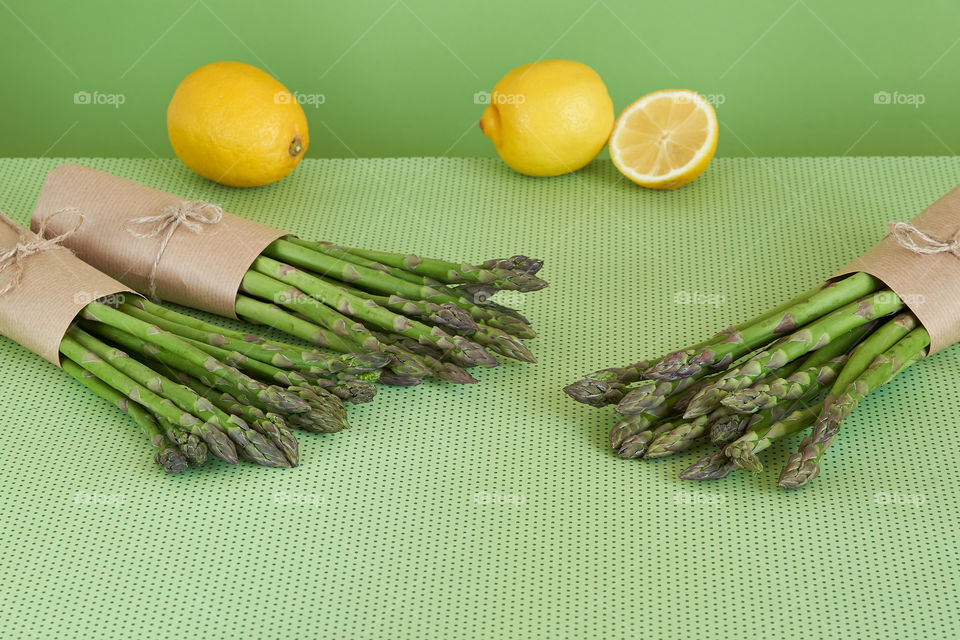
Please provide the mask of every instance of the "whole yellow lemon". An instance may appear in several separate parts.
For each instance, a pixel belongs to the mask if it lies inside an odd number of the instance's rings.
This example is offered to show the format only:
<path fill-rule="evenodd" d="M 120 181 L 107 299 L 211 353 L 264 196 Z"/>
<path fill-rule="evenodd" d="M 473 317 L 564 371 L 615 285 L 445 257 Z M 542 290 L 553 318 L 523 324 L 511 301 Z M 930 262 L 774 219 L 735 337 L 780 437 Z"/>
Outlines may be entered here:
<path fill-rule="evenodd" d="M 481 130 L 494 144 L 501 159 L 518 172 L 532 176 L 556 176 L 580 169 L 596 157 L 607 142 L 614 124 L 614 111 L 612 102 L 601 78 L 592 68 L 579 62 L 564 60 L 546 60 L 517 67 L 502 78 L 489 95 L 489 102 L 480 121 Z"/>
<path fill-rule="evenodd" d="M 238 62 L 217 62 L 199 68 L 186 77 L 176 89 L 167 111 L 168 136 L 175 153 L 190 169 L 211 180 L 228 186 L 251 187 L 269 184 L 283 178 L 297 166 L 307 151 L 309 139 L 306 117 L 300 104 L 282 84 L 266 72 L 247 64 Z"/>

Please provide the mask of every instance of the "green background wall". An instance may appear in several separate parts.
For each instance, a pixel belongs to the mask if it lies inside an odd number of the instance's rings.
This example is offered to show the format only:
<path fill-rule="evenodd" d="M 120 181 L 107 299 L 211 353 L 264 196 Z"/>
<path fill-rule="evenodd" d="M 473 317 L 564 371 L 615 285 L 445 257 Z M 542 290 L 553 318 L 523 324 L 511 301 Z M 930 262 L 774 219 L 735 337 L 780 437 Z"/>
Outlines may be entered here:
<path fill-rule="evenodd" d="M 0 156 L 172 156 L 165 132 L 165 108 L 177 83 L 195 67 L 216 60 L 239 59 L 269 70 L 296 93 L 323 96 L 323 105 L 306 106 L 311 128 L 313 157 L 493 155 L 493 148 L 475 126 L 483 107 L 474 103 L 474 93 L 489 89 L 510 68 L 540 58 L 573 58 L 593 66 L 605 80 L 618 110 L 647 91 L 679 86 L 722 97 L 720 156 L 889 155 L 954 155 L 960 144 L 957 125 L 960 4 L 947 0 L 904 3 L 890 0 L 699 0 L 672 3 L 625 0 L 562 2 L 555 0 L 352 0 L 348 2 L 297 2 L 290 0 L 168 0 L 160 2 L 0 0 Z M 123 94 L 123 105 L 74 104 L 74 93 Z M 878 91 L 919 96 L 923 104 L 875 104 Z"/>

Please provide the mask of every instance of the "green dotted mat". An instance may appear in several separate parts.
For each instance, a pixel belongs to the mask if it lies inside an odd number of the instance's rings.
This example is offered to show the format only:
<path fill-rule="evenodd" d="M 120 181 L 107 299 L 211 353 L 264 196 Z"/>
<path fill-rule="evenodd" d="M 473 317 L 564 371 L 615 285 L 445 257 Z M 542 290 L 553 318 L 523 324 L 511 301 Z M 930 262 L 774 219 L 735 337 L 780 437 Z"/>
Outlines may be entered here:
<path fill-rule="evenodd" d="M 777 470 L 796 440 L 768 451 L 769 472 L 702 484 L 675 479 L 693 454 L 655 462 L 619 461 L 605 446 L 612 415 L 567 400 L 560 388 L 585 372 L 661 353 L 758 312 L 816 283 L 880 238 L 887 220 L 907 220 L 960 181 L 960 158 L 718 159 L 701 180 L 676 192 L 649 192 L 625 183 L 604 160 L 562 179 L 527 179 L 491 159 L 311 160 L 278 185 L 246 191 L 211 186 L 172 160 L 82 160 L 85 164 L 184 195 L 222 203 L 228 210 L 314 238 L 476 261 L 521 252 L 545 258 L 549 289 L 512 300 L 533 319 L 542 336 L 531 343 L 540 365 L 511 364 L 480 372 L 481 385 L 384 389 L 374 403 L 352 410 L 353 430 L 333 436 L 301 435 L 302 466 L 288 471 L 218 464 L 170 478 L 151 463 L 148 445 L 126 418 L 41 359 L 0 338 L 0 635 L 4 638 L 348 638 L 352 639 L 571 638 L 960 638 L 958 606 L 960 351 L 950 348 L 904 374 L 865 401 L 831 449 L 820 477 L 804 491 L 777 490 Z M 62 160 L 0 160 L 0 210 L 26 222 L 46 172 Z"/>

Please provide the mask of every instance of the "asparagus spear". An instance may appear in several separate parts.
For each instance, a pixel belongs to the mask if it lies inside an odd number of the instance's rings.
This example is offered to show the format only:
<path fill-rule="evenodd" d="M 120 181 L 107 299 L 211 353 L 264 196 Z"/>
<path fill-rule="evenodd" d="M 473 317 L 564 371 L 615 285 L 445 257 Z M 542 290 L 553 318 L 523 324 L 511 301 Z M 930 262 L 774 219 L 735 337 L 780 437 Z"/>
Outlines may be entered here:
<path fill-rule="evenodd" d="M 186 459 L 189 465 L 194 467 L 202 465 L 206 463 L 208 450 L 206 443 L 197 436 L 175 425 L 161 416 L 154 416 L 158 424 L 170 440 L 178 443 L 179 450 Z"/>
<path fill-rule="evenodd" d="M 344 260 L 322 251 L 308 243 L 296 243 L 283 239 L 274 242 L 262 252 L 261 257 L 266 257 L 285 264 L 316 273 L 348 283 L 355 287 L 387 295 L 395 294 L 414 300 L 430 300 L 443 294 L 434 287 L 404 280 L 391 272 L 386 272 Z"/>
<path fill-rule="evenodd" d="M 813 424 L 823 407 L 822 401 L 808 407 L 796 410 L 781 420 L 772 424 L 760 425 L 755 428 L 748 429 L 741 437 L 726 446 L 723 451 L 737 467 L 748 470 L 758 472 L 764 468 L 756 454 L 770 447 L 775 441 L 802 431 L 808 428 Z"/>
<path fill-rule="evenodd" d="M 722 367 L 780 335 L 788 334 L 803 326 L 876 291 L 882 287 L 882 283 L 874 277 L 864 273 L 857 273 L 843 279 L 827 284 L 805 299 L 793 302 L 784 309 L 769 313 L 735 331 L 720 343 L 678 351 L 667 355 L 644 375 L 649 378 L 670 379 L 694 375 L 706 367 Z"/>
<path fill-rule="evenodd" d="M 708 454 L 703 457 L 679 474 L 679 478 L 690 480 L 703 480 L 720 479 L 727 476 L 737 468 L 734 462 L 725 454 L 723 450 L 719 450 Z"/>
<path fill-rule="evenodd" d="M 535 274 L 539 272 L 544 264 L 542 260 L 534 259 L 524 255 L 516 255 L 506 259 L 492 259 L 484 262 L 480 265 L 486 269 L 491 269 L 498 268 L 524 272 L 531 274 Z"/>
<path fill-rule="evenodd" d="M 183 372 L 201 381 L 207 386 L 230 394 L 239 399 L 237 388 L 223 379 L 212 375 L 205 368 L 183 361 L 175 354 L 155 345 L 138 341 L 134 336 L 107 326 L 81 321 L 81 326 L 85 329 L 95 332 L 102 337 L 112 343 L 118 345 L 129 353 L 133 353 L 144 359 L 154 360 L 168 366 L 172 372 Z M 298 414 L 279 412 L 290 425 L 310 431 L 316 431 L 310 425 L 311 421 L 323 418 L 316 415 L 316 410 L 308 403 L 299 398 L 296 393 L 289 392 L 291 396 L 296 397 L 307 410 Z M 277 413 L 256 398 L 252 398 L 248 403 L 253 405 L 265 413 Z M 291 420 L 295 414 L 301 416 L 295 423 Z"/>
<path fill-rule="evenodd" d="M 433 302 L 407 299 L 396 295 L 385 296 L 377 295 L 357 289 L 349 287 L 342 283 L 336 284 L 352 295 L 375 302 L 378 305 L 400 315 L 418 319 L 424 323 L 442 326 L 458 334 L 468 336 L 474 333 L 477 329 L 476 321 L 468 312 L 451 303 L 438 304 Z"/>
<path fill-rule="evenodd" d="M 491 268 L 479 267 L 465 263 L 460 264 L 428 258 L 422 258 L 414 254 L 403 254 L 343 247 L 348 252 L 390 266 L 435 279 L 446 284 L 476 283 L 493 286 L 498 288 L 522 291 L 535 291 L 546 287 L 547 283 L 533 275 L 528 270 L 504 269 L 501 263 Z"/>
<path fill-rule="evenodd" d="M 792 333 L 779 343 L 779 347 L 766 350 L 753 357 L 741 366 L 727 372 L 711 385 L 700 392 L 699 396 L 692 400 L 685 414 L 686 418 L 695 418 L 716 409 L 727 394 L 750 386 L 756 379 L 788 364 L 809 351 L 820 348 L 845 333 L 874 319 L 899 311 L 905 305 L 891 290 L 882 290 L 847 304 L 826 315 L 815 320 L 805 327 Z"/>
<path fill-rule="evenodd" d="M 519 338 L 533 338 L 537 335 L 529 326 L 529 322 L 514 311 L 489 302 L 482 305 L 445 287 L 440 283 L 400 269 L 392 269 L 382 264 L 350 253 L 329 243 L 313 243 L 290 237 L 289 242 L 298 246 L 301 251 L 279 250 L 268 248 L 264 255 L 318 274 L 330 277 L 349 283 L 354 287 L 389 295 L 399 295 L 414 300 L 424 300 L 439 304 L 453 304 L 470 313 L 473 319 L 503 330 Z M 318 251 L 335 262 L 317 261 L 315 255 Z"/>
<path fill-rule="evenodd" d="M 185 411 L 223 430 L 243 453 L 251 460 L 263 466 L 274 467 L 291 467 L 284 454 L 239 417 L 225 413 L 210 402 L 188 388 L 176 383 L 130 357 L 127 353 L 106 344 L 75 326 L 68 330 L 67 336 L 128 377 L 144 387 L 168 399 Z"/>
<path fill-rule="evenodd" d="M 648 423 L 646 428 L 623 440 L 618 452 L 619 456 L 624 459 L 641 458 L 645 455 L 651 443 L 659 436 L 665 433 L 672 431 L 678 424 L 676 421 L 664 420 L 665 421 Z M 624 421 L 630 421 L 636 416 L 641 416 L 644 414 L 633 414 L 624 418 Z"/>
<path fill-rule="evenodd" d="M 366 381 L 356 379 L 352 380 L 333 381 L 327 380 L 315 385 L 304 386 L 313 392 L 317 387 L 322 388 L 341 399 L 349 402 L 353 404 L 359 404 L 371 402 L 374 398 L 376 394 L 376 387 Z"/>
<path fill-rule="evenodd" d="M 833 395 L 828 399 L 810 434 L 802 441 L 798 452 L 792 455 L 781 472 L 779 483 L 781 487 L 792 489 L 803 487 L 819 474 L 820 463 L 826 450 L 834 440 L 842 423 L 857 407 L 860 401 L 870 393 L 890 380 L 907 367 L 925 356 L 931 338 L 925 329 L 917 328 L 880 355 L 839 394 Z"/>
<path fill-rule="evenodd" d="M 844 391 L 849 384 L 862 374 L 875 358 L 892 347 L 919 326 L 916 317 L 910 312 L 897 315 L 884 323 L 871 335 L 853 350 L 847 362 L 841 370 L 831 388 L 831 394 L 837 394 Z"/>
<path fill-rule="evenodd" d="M 111 387 L 69 358 L 63 358 L 62 363 L 63 370 L 93 392 L 115 405 L 130 416 L 149 440 L 155 451 L 154 460 L 168 475 L 181 473 L 187 468 L 187 461 L 176 446 L 165 437 L 155 419 L 139 404 L 131 400 Z"/>
<path fill-rule="evenodd" d="M 623 367 L 603 369 L 590 374 L 579 380 L 564 387 L 563 391 L 574 400 L 592 406 L 599 407 L 617 403 L 624 397 L 626 385 L 641 380 L 643 372 L 650 366 L 650 362 L 644 360 Z"/>
<path fill-rule="evenodd" d="M 729 415 L 729 411 L 724 408 L 719 408 L 708 414 L 677 422 L 671 430 L 659 435 L 652 441 L 643 457 L 647 459 L 652 459 L 666 457 L 688 449 L 700 438 L 708 433 L 712 424 L 723 417 Z"/>
<path fill-rule="evenodd" d="M 153 392 L 117 370 L 67 335 L 61 342 L 60 349 L 61 353 L 125 396 L 149 409 L 154 414 L 160 416 L 188 430 L 202 438 L 214 455 L 230 464 L 238 464 L 237 452 L 232 441 L 216 424 L 202 421 L 192 414 L 178 407 L 170 400 Z"/>
<path fill-rule="evenodd" d="M 269 406 L 271 410 L 280 413 L 293 413 L 307 409 L 304 403 L 281 388 L 266 385 L 215 359 L 171 333 L 164 331 L 158 327 L 103 304 L 94 302 L 86 306 L 82 313 L 82 318 L 102 323 L 128 333 L 144 341 L 166 349 L 185 362 L 205 368 L 210 374 L 225 381 L 237 389 L 245 400 L 255 399 Z"/>
<path fill-rule="evenodd" d="M 824 346 L 811 352 L 804 358 L 795 362 L 795 368 L 784 367 L 776 372 L 776 376 L 756 382 L 753 386 L 737 391 L 723 398 L 722 404 L 739 413 L 753 413 L 770 404 L 778 402 L 782 398 L 787 399 L 791 393 L 795 393 L 797 398 L 801 392 L 794 383 L 809 387 L 814 379 L 819 377 L 830 378 L 841 367 L 849 351 L 861 340 L 875 329 L 877 320 L 855 328 Z M 796 376 L 795 380 L 787 379 Z M 826 366 L 830 370 L 822 370 Z"/>
<path fill-rule="evenodd" d="M 464 366 L 480 365 L 487 366 L 496 366 L 499 362 L 482 347 L 461 336 L 452 336 L 437 327 L 431 327 L 397 314 L 374 303 L 332 286 L 322 280 L 296 268 L 262 256 L 255 260 L 251 268 L 257 273 L 248 273 L 244 280 L 245 286 L 260 288 L 257 294 L 264 298 L 266 293 L 282 304 L 284 293 L 300 301 L 300 294 L 305 294 L 343 314 L 374 325 L 380 329 L 397 333 L 448 352 L 455 362 Z M 289 285 L 285 287 L 277 283 Z"/>
<path fill-rule="evenodd" d="M 340 400 L 322 388 L 307 389 L 303 386 L 291 389 L 311 406 L 311 411 L 308 415 L 298 414 L 289 418 L 290 424 L 305 430 L 320 433 L 335 433 L 350 427 L 346 419 L 346 411 Z"/>
<path fill-rule="evenodd" d="M 648 410 L 635 414 L 627 415 L 617 423 L 611 431 L 609 437 L 612 448 L 620 453 L 621 457 L 637 457 L 637 452 L 643 445 L 643 441 L 646 436 L 642 436 L 627 447 L 627 443 L 640 434 L 650 429 L 660 420 L 676 412 L 676 406 L 686 399 L 685 392 L 678 392 L 668 397 L 666 401 Z"/>
<path fill-rule="evenodd" d="M 118 306 L 120 311 L 183 338 L 187 338 L 195 342 L 242 354 L 247 357 L 280 369 L 306 369 L 327 358 L 323 353 L 316 350 L 293 350 L 278 347 L 262 341 L 256 342 L 232 337 L 222 330 L 201 329 L 185 325 L 150 313 L 131 303 L 125 303 Z"/>
<path fill-rule="evenodd" d="M 276 447 L 282 452 L 291 466 L 296 466 L 299 462 L 299 448 L 297 439 L 288 428 L 282 417 L 276 414 L 266 414 L 258 408 L 240 403 L 237 399 L 230 395 L 209 387 L 186 374 L 182 373 L 177 376 L 177 381 L 190 389 L 198 395 L 208 400 L 221 410 L 245 420 L 251 427 L 263 435 Z"/>
<path fill-rule="evenodd" d="M 684 391 L 700 379 L 699 375 L 675 380 L 644 380 L 627 392 L 616 406 L 615 411 L 622 414 L 636 413 L 656 407 L 666 401 L 670 395 Z"/>
<path fill-rule="evenodd" d="M 359 335 L 354 338 L 337 333 L 284 310 L 276 304 L 267 303 L 244 295 L 238 295 L 236 301 L 236 313 L 240 318 L 252 323 L 270 326 L 306 341 L 344 353 L 360 351 L 376 352 L 380 349 L 378 343 L 367 336 Z"/>
<path fill-rule="evenodd" d="M 815 386 L 832 384 L 847 359 L 846 354 L 834 358 L 818 366 L 814 366 L 794 373 L 786 377 L 776 378 L 768 383 L 757 384 L 722 399 L 721 404 L 739 414 L 751 414 L 775 406 L 784 401 L 797 399 Z"/>

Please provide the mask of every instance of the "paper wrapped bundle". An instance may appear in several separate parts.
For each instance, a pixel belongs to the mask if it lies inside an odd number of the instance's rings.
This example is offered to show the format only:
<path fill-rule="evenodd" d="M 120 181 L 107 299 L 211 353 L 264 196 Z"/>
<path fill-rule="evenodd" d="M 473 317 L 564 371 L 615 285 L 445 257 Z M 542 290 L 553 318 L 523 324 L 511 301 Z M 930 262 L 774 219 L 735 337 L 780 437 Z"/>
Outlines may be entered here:
<path fill-rule="evenodd" d="M 611 446 L 623 458 L 660 458 L 684 451 L 707 439 L 719 447 L 683 472 L 681 478 L 695 480 L 721 479 L 737 469 L 762 470 L 758 454 L 779 440 L 810 430 L 781 472 L 779 483 L 783 488 L 801 488 L 818 475 L 824 453 L 837 436 L 841 424 L 867 395 L 922 358 L 960 341 L 960 191 L 957 187 L 908 222 L 890 223 L 890 235 L 825 283 L 749 321 L 724 330 L 704 342 L 654 358 L 592 373 L 563 389 L 572 398 L 595 407 L 614 405 L 621 417 L 610 433 Z"/>
<path fill-rule="evenodd" d="M 413 386 L 426 376 L 458 383 L 477 382 L 465 368 L 498 365 L 496 354 L 529 362 L 536 361 L 521 339 L 536 336 L 525 317 L 491 299 L 498 291 L 531 292 L 547 286 L 537 275 L 543 262 L 520 255 L 473 265 L 385 252 L 346 248 L 323 242 L 309 242 L 231 214 L 210 203 L 193 201 L 98 171 L 70 164 L 49 172 L 34 212 L 35 223 L 51 211 L 70 205 L 83 212 L 89 222 L 64 243 L 86 261 L 145 295 L 228 317 L 268 325 L 315 344 L 346 353 L 361 351 L 383 354 L 390 360 L 381 382 Z"/>
<path fill-rule="evenodd" d="M 60 344 L 69 327 L 88 304 L 96 299 L 111 296 L 135 295 L 128 287 L 85 263 L 62 245 L 63 240 L 76 233 L 85 221 L 74 209 L 53 210 L 46 218 L 37 220 L 38 235 L 22 227 L 0 212 L 0 332 L 57 366 L 61 365 Z M 60 230 L 51 236 L 43 221 L 54 224 Z"/>
<path fill-rule="evenodd" d="M 61 367 L 75 379 L 131 416 L 155 448 L 155 461 L 169 473 L 180 473 L 187 465 L 200 466 L 209 454 L 235 465 L 242 458 L 267 467 L 295 467 L 300 456 L 292 428 L 329 434 L 348 427 L 343 400 L 366 403 L 376 391 L 370 383 L 388 360 L 380 354 L 352 354 L 331 358 L 315 350 L 269 341 L 255 335 L 199 325 L 194 319 L 154 304 L 87 264 L 60 244 L 83 229 L 90 220 L 74 209 L 61 209 L 38 221 L 37 235 L 0 214 L 0 332 Z M 64 223 L 58 236 L 49 236 L 48 224 Z"/>

